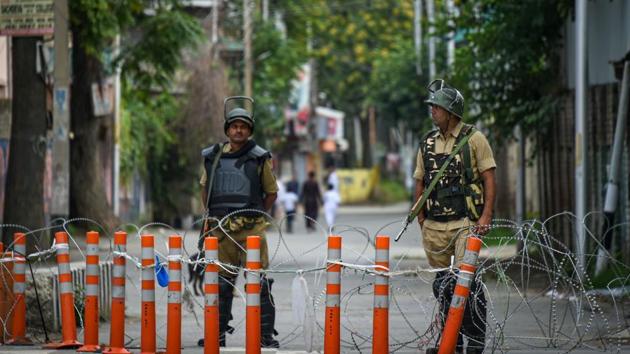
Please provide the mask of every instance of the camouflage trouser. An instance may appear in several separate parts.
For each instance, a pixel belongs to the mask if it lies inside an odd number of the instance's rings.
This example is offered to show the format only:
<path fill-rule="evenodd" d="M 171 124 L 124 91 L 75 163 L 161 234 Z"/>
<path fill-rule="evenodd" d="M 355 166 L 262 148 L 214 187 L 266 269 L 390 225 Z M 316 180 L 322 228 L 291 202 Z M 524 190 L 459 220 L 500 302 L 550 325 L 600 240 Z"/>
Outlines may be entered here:
<path fill-rule="evenodd" d="M 220 228 L 213 229 L 212 235 L 217 237 L 219 241 L 218 253 L 220 262 L 240 267 L 245 267 L 246 263 L 246 251 L 247 247 L 246 242 L 248 236 L 261 236 L 261 242 L 260 248 L 261 265 L 263 269 L 267 269 L 269 264 L 268 249 L 265 233 L 268 224 L 264 220 L 261 222 L 237 226 L 232 224 L 224 225 L 224 229 L 230 234 L 226 235 Z M 235 275 L 229 273 L 220 267 L 219 271 L 220 275 L 229 278 L 235 277 Z"/>
<path fill-rule="evenodd" d="M 423 226 L 422 229 L 422 241 L 430 266 L 436 268 L 440 268 L 449 267 L 451 262 L 451 256 L 455 256 L 454 265 L 457 268 L 463 258 L 466 245 L 468 227 L 450 230 L 436 230 Z"/>

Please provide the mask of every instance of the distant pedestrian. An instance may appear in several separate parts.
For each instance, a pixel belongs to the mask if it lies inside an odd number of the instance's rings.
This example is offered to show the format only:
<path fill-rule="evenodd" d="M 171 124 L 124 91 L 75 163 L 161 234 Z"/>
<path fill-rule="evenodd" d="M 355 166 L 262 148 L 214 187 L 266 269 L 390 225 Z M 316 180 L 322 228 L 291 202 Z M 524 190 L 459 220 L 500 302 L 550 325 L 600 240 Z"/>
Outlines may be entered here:
<path fill-rule="evenodd" d="M 293 223 L 297 209 L 297 205 L 299 198 L 297 192 L 297 184 L 292 184 L 288 181 L 286 189 L 282 197 L 282 203 L 286 216 L 287 230 L 288 234 L 293 232 Z"/>
<path fill-rule="evenodd" d="M 328 226 L 334 225 L 337 213 L 337 209 L 341 201 L 339 193 L 334 189 L 334 185 L 328 183 L 328 190 L 324 193 L 323 200 L 323 206 L 325 218 Z"/>
<path fill-rule="evenodd" d="M 306 220 L 306 225 L 307 231 L 315 231 L 315 221 L 317 220 L 319 208 L 322 202 L 322 198 L 319 186 L 315 178 L 315 172 L 311 171 L 307 181 L 305 181 L 302 187 L 301 200 L 304 206 L 304 212 L 307 217 Z"/>
<path fill-rule="evenodd" d="M 291 189 L 292 190 L 297 194 L 299 191 L 299 184 L 295 177 L 293 177 L 286 183 L 286 187 L 285 190 Z"/>
<path fill-rule="evenodd" d="M 280 208 L 283 208 L 283 202 L 286 191 L 287 190 L 284 183 L 283 184 L 280 180 L 276 180 L 278 188 L 277 197 L 273 205 L 270 213 L 273 218 L 278 218 L 278 215 L 281 215 Z"/>
<path fill-rule="evenodd" d="M 338 192 L 339 192 L 339 181 L 338 176 L 336 170 L 336 165 L 332 164 L 328 166 L 328 172 L 325 183 L 328 187 L 328 185 L 332 185 L 334 190 Z"/>

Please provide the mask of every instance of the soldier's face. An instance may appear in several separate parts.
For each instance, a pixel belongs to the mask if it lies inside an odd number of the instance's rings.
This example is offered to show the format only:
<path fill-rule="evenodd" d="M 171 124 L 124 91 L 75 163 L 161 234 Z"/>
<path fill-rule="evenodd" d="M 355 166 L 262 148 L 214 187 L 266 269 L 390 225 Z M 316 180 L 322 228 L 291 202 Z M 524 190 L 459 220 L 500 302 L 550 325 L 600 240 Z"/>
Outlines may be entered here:
<path fill-rule="evenodd" d="M 230 142 L 235 143 L 243 143 L 247 141 L 251 134 L 251 130 L 250 126 L 246 123 L 239 120 L 237 120 L 230 124 L 227 131 L 227 135 Z"/>
<path fill-rule="evenodd" d="M 444 109 L 441 107 L 436 105 L 432 105 L 431 108 L 431 112 L 434 122 L 438 127 L 442 127 L 442 125 L 447 124 L 449 115 L 449 112 Z"/>

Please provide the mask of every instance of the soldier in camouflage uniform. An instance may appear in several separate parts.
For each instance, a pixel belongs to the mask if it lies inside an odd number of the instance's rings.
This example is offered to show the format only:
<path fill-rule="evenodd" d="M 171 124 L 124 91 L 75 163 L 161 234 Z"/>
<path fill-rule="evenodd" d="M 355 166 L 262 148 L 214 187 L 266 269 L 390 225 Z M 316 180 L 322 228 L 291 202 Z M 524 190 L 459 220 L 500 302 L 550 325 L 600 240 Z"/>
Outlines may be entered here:
<path fill-rule="evenodd" d="M 254 126 L 253 114 L 242 108 L 235 108 L 225 115 L 224 132 L 228 138 L 227 142 L 213 145 L 203 150 L 204 170 L 200 183 L 202 187 L 202 198 L 210 219 L 222 220 L 226 215 L 239 211 L 223 221 L 222 228 L 226 230 L 227 234 L 213 222 L 204 225 L 204 235 L 209 229 L 211 234 L 219 238 L 218 256 L 221 263 L 244 267 L 246 263 L 246 238 L 250 235 L 257 235 L 261 237 L 261 245 L 260 256 L 263 270 L 269 266 L 268 247 L 265 236 L 265 231 L 269 224 L 262 213 L 270 210 L 277 197 L 278 187 L 272 171 L 271 154 L 250 139 Z M 271 293 L 272 279 L 263 274 L 261 278 L 261 347 L 279 348 L 279 343 L 274 337 L 275 309 Z M 220 267 L 219 278 L 219 321 L 220 345 L 225 346 L 225 332 L 231 333 L 232 329 L 228 324 L 232 318 L 231 311 L 233 296 L 233 287 L 237 276 Z M 203 338 L 197 343 L 203 347 Z M 208 181 L 212 181 L 210 189 Z"/>
<path fill-rule="evenodd" d="M 471 228 L 481 235 L 486 233 L 492 218 L 495 193 L 495 163 L 492 151 L 485 136 L 473 126 L 462 122 L 464 107 L 464 98 L 458 90 L 445 84 L 443 80 L 435 80 L 428 87 L 431 95 L 425 102 L 431 106 L 431 114 L 437 129 L 431 131 L 422 138 L 417 157 L 417 167 L 414 173 L 416 184 L 415 198 L 420 200 L 425 188 L 437 177 L 437 184 L 430 194 L 425 205 L 418 216 L 418 221 L 422 230 L 422 241 L 430 266 L 438 268 L 450 267 L 452 255 L 455 261 L 454 267 L 458 267 L 463 257 L 467 237 Z M 483 291 L 473 281 L 457 348 L 458 352 L 463 352 L 463 342 L 461 332 L 468 338 L 467 353 L 481 353 L 484 347 L 485 333 L 486 302 Z M 433 287 L 434 294 L 440 303 L 442 326 L 449 308 L 456 280 L 455 276 L 447 271 L 437 272 Z M 466 136 L 471 136 L 451 161 L 442 175 L 438 175 L 439 170 L 454 148 Z"/>

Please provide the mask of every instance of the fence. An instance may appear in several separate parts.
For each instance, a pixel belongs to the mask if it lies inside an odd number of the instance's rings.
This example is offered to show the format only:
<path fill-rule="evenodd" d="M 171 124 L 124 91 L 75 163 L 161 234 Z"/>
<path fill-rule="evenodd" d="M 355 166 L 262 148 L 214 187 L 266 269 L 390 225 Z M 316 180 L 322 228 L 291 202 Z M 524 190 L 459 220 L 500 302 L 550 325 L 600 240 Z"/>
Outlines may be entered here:
<path fill-rule="evenodd" d="M 101 280 L 99 290 L 99 309 L 100 317 L 108 319 L 111 312 L 111 281 L 113 265 L 111 261 L 99 262 L 99 276 Z M 51 274 L 48 281 L 52 284 L 52 296 L 53 316 L 51 325 L 54 331 L 59 331 L 61 328 L 61 311 L 59 285 L 59 279 L 58 274 Z M 76 294 L 78 289 L 85 289 L 85 263 L 77 262 L 70 263 L 73 288 Z M 51 270 L 46 270 L 47 274 Z"/>
<path fill-rule="evenodd" d="M 566 93 L 560 101 L 559 113 L 550 119 L 549 126 L 543 128 L 537 137 L 536 145 L 540 148 L 537 154 L 539 195 L 542 219 L 546 219 L 565 210 L 573 210 L 575 189 L 574 178 L 575 145 L 574 128 L 574 91 Z M 587 133 L 588 141 L 587 169 L 588 173 L 587 210 L 603 210 L 604 187 L 608 179 L 607 172 L 614 134 L 615 122 L 619 101 L 619 84 L 591 86 L 588 91 Z M 630 180 L 626 178 L 624 183 L 620 183 L 618 204 L 615 224 L 621 225 L 614 231 L 617 242 L 613 244 L 625 257 L 625 263 L 630 262 L 630 238 L 627 223 L 630 219 Z M 568 220 L 564 219 L 550 225 L 550 232 L 558 237 L 565 244 L 572 248 L 575 225 Z M 630 160 L 627 137 L 622 156 L 620 176 L 628 176 L 630 172 Z M 598 230 L 602 227 L 603 219 L 596 216 L 587 220 L 587 226 L 593 230 Z M 626 125 L 626 137 L 630 135 L 630 125 Z"/>
<path fill-rule="evenodd" d="M 256 269 L 257 260 L 253 259 L 241 267 L 221 263 L 213 256 L 197 259 L 185 253 L 169 253 L 168 262 L 205 266 L 207 272 L 226 270 L 236 273 L 294 273 L 297 279 L 306 274 L 313 274 L 315 278 L 325 279 L 326 284 L 322 292 L 317 291 L 310 301 L 306 296 L 303 301 L 312 303 L 314 313 L 321 313 L 322 320 L 302 314 L 303 327 L 306 334 L 307 321 L 315 321 L 307 326 L 313 331 L 319 330 L 327 352 L 341 352 L 350 348 L 362 351 L 371 349 L 375 352 L 383 352 L 385 347 L 391 352 L 404 348 L 424 348 L 432 345 L 441 330 L 439 322 L 432 322 L 426 332 L 413 327 L 414 337 L 400 339 L 400 332 L 388 330 L 392 319 L 402 318 L 409 326 L 409 312 L 421 309 L 425 318 L 432 318 L 435 314 L 435 300 L 431 294 L 430 305 L 421 302 L 406 306 L 401 305 L 400 296 L 406 292 L 400 282 L 428 282 L 423 278 L 439 271 L 458 276 L 454 268 L 433 269 L 421 268 L 397 270 L 400 260 L 389 264 L 381 237 L 365 235 L 365 245 L 359 253 L 348 251 L 349 243 L 341 244 L 342 236 L 345 241 L 348 230 L 341 229 L 339 233 L 345 235 L 330 238 L 338 240 L 329 244 L 328 257 L 311 268 L 286 268 L 287 260 L 276 261 L 276 265 L 286 264 L 284 268 Z M 482 290 L 490 295 L 496 292 L 497 286 L 515 290 L 511 295 L 520 297 L 508 301 L 510 306 L 531 311 L 526 319 L 538 324 L 542 335 L 506 334 L 505 329 L 514 316 L 512 308 L 502 309 L 496 307 L 497 297 L 489 301 L 488 328 L 487 344 L 495 350 L 509 347 L 514 343 L 526 343 L 537 348 L 536 340 L 554 348 L 576 349 L 582 343 L 591 343 L 596 340 L 609 348 L 619 342 L 609 336 L 625 328 L 616 303 L 599 301 L 591 290 L 593 286 L 588 277 L 578 277 L 573 255 L 565 245 L 552 241 L 544 223 L 520 225 L 504 220 L 496 220 L 492 227 L 511 228 L 515 234 L 502 240 L 523 241 L 523 251 L 503 260 L 483 261 L 479 263 L 474 279 Z M 125 258 L 141 272 L 148 271 L 142 282 L 143 300 L 155 299 L 160 308 L 165 305 L 164 297 L 156 297 L 153 283 L 155 263 L 153 259 L 154 246 L 161 246 L 162 242 L 141 243 L 147 250 L 142 253 L 144 261 L 138 259 L 140 252 L 135 247 L 128 253 L 125 248 L 118 247 L 104 257 Z M 366 293 L 366 288 L 375 301 L 361 310 L 374 310 L 373 325 L 365 334 L 347 324 L 353 314 L 347 311 L 349 298 Z M 100 285 L 99 299 L 102 310 L 109 311 L 113 293 L 109 284 L 121 285 L 121 273 L 114 277 L 111 261 L 99 264 Z M 183 308 L 185 283 L 176 284 L 182 273 L 174 267 L 167 297 L 173 309 Z M 246 321 L 255 321 L 257 311 L 251 308 L 261 299 L 255 297 L 258 287 L 252 277 L 248 277 L 249 283 L 240 298 L 248 300 L 242 314 L 249 309 Z M 528 283 L 535 271 L 548 278 L 548 286 L 543 294 L 533 293 Z M 149 321 L 140 321 L 142 337 L 134 333 L 132 339 L 157 338 L 156 331 L 167 326 L 164 320 L 156 326 L 144 327 Z M 303 251 L 290 247 L 284 240 L 270 254 L 275 256 L 279 247 L 286 247 L 293 259 L 327 246 L 325 242 Z M 70 270 L 72 282 L 72 288 L 78 289 L 84 286 L 80 279 L 85 278 L 85 268 L 75 261 Z M 210 281 L 204 288 L 208 307 L 200 306 L 209 315 L 217 294 L 212 292 L 216 288 Z M 368 284 L 347 285 L 346 279 L 351 274 L 359 275 L 359 279 L 368 280 Z M 66 243 L 38 253 L 48 255 L 65 248 L 66 260 L 69 247 Z M 0 265 L 9 264 L 25 257 L 6 253 Z M 481 281 L 481 273 L 498 279 L 494 288 Z M 112 326 L 110 338 L 115 338 L 113 331 L 122 331 L 116 338 L 125 338 L 124 326 Z M 133 308 L 140 307 L 136 292 L 128 292 L 126 296 L 134 295 L 133 300 L 126 303 Z M 169 323 L 176 323 L 182 311 L 169 311 Z M 542 312 L 537 302 L 547 298 L 551 306 Z M 475 271 L 470 269 L 459 285 L 466 286 L 465 282 L 472 281 L 471 274 Z M 57 310 L 55 322 L 69 312 L 66 301 L 65 311 Z M 216 316 L 207 316 L 215 324 L 207 327 L 216 330 Z M 248 347 L 252 353 L 259 349 L 250 341 Z M 627 274 L 620 277 L 622 288 L 627 282 Z M 176 336 L 165 343 L 181 343 Z M 167 337 L 178 334 L 169 327 Z M 243 325 L 244 321 L 239 326 L 257 329 L 257 325 Z M 511 279 L 509 274 L 517 274 L 521 279 Z M 247 255 L 255 255 L 261 253 L 248 250 Z M 286 297 L 283 291 L 286 286 L 280 288 L 281 297 Z M 206 338 L 219 338 L 214 332 Z M 147 313 L 150 318 L 156 319 L 155 313 Z M 614 313 L 607 310 L 606 306 L 613 306 Z M 169 352 L 178 352 L 171 344 Z M 68 338 L 67 341 L 76 342 L 76 338 Z M 58 292 L 59 285 L 55 285 L 54 293 Z M 32 254 L 25 259 L 35 260 Z M 174 243 L 168 251 L 175 251 Z M 3 323 L 7 323 L 8 317 L 3 317 Z M 351 230 L 356 232 L 362 229 L 358 227 Z M 181 335 L 183 324 L 177 332 Z M 463 294 L 461 287 L 456 294 Z M 255 338 L 248 333 L 246 338 Z M 516 266 L 516 272 L 509 270 Z M 121 308 L 123 319 L 125 309 Z M 151 351 L 158 348 L 151 345 Z M 133 241 L 140 242 L 139 236 Z M 347 261 L 356 257 L 356 261 Z M 464 261 L 471 259 L 465 256 Z"/>

